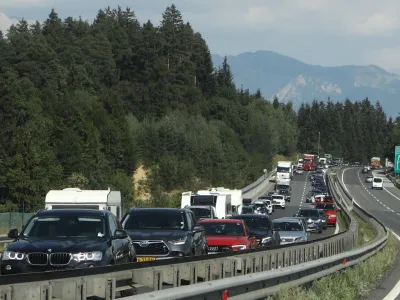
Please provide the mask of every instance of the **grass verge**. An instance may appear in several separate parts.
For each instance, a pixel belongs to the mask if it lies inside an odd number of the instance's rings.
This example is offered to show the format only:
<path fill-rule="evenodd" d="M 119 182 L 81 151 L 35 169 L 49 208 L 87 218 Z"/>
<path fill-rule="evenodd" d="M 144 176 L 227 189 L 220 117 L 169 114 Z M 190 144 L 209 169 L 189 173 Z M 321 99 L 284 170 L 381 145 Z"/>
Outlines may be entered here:
<path fill-rule="evenodd" d="M 336 215 L 338 216 L 338 220 L 340 229 L 340 232 L 342 232 L 348 229 L 349 227 L 349 223 L 346 217 L 345 216 L 344 212 L 340 212 Z"/>
<path fill-rule="evenodd" d="M 296 287 L 288 289 L 283 289 L 273 296 L 266 298 L 269 300 L 289 300 L 296 299 L 319 300 L 335 300 L 339 299 L 344 300 L 350 300 L 359 299 L 367 295 L 369 290 L 377 286 L 380 279 L 384 276 L 385 272 L 391 268 L 395 262 L 398 249 L 397 246 L 398 241 L 391 233 L 387 246 L 381 251 L 372 257 L 361 263 L 353 267 L 346 269 L 339 273 L 325 277 L 316 281 L 307 289 L 303 287 Z"/>
<path fill-rule="evenodd" d="M 352 212 L 351 212 L 353 216 L 357 221 L 358 227 L 358 246 L 361 246 L 371 241 L 376 237 L 376 233 L 374 229 L 365 221 L 359 217 L 356 213 Z"/>
<path fill-rule="evenodd" d="M 305 299 L 312 300 L 334 300 L 338 299 L 345 300 L 350 300 L 359 299 L 367 295 L 370 290 L 376 287 L 380 280 L 393 265 L 396 260 L 398 249 L 398 240 L 390 233 L 388 242 L 385 248 L 373 256 L 359 264 L 332 275 L 324 277 L 312 283 L 308 288 L 304 287 L 297 287 L 281 290 L 273 296 L 266 298 L 269 300 L 279 300 Z M 352 213 L 358 223 L 358 239 L 359 245 L 367 243 L 375 238 L 376 232 L 372 229 L 370 225 L 353 212 Z M 340 214 L 339 218 L 342 225 L 347 223 L 346 218 Z"/>

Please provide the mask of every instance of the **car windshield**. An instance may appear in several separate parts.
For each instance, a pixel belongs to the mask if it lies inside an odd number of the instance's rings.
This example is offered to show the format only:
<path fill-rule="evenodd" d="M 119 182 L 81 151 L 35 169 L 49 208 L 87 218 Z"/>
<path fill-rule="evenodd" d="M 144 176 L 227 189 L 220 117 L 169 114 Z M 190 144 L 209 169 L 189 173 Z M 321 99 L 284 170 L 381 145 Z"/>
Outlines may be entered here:
<path fill-rule="evenodd" d="M 374 182 L 379 183 L 381 183 L 383 180 L 380 178 L 374 178 Z"/>
<path fill-rule="evenodd" d="M 250 229 L 262 229 L 269 230 L 270 228 L 270 223 L 268 219 L 266 218 L 244 218 L 242 219 Z"/>
<path fill-rule="evenodd" d="M 265 204 L 256 203 L 254 206 L 255 206 L 256 210 L 265 211 L 266 207 Z"/>
<path fill-rule="evenodd" d="M 198 219 L 203 218 L 211 218 L 211 210 L 208 208 L 195 208 L 191 207 L 190 210 L 193 211 L 193 212 Z"/>
<path fill-rule="evenodd" d="M 210 235 L 215 236 L 215 235 L 236 236 L 244 236 L 245 234 L 244 229 L 242 223 L 237 222 L 239 223 L 228 222 L 224 223 L 220 222 L 203 222 L 202 225 L 204 226 L 206 235 Z"/>
<path fill-rule="evenodd" d="M 244 206 L 242 209 L 242 213 L 252 213 L 253 211 L 253 207 L 248 206 Z"/>
<path fill-rule="evenodd" d="M 320 204 L 316 205 L 317 210 L 318 209 L 327 210 L 333 210 L 335 209 L 333 204 Z"/>
<path fill-rule="evenodd" d="M 303 217 L 317 217 L 319 216 L 319 212 L 316 210 L 300 210 L 298 214 L 298 216 Z"/>
<path fill-rule="evenodd" d="M 122 225 L 124 229 L 129 230 L 155 230 L 153 229 L 162 230 L 186 230 L 187 228 L 186 222 L 183 214 L 166 211 L 167 212 L 158 212 L 156 211 L 152 212 L 148 211 L 142 212 L 137 211 L 128 215 L 123 221 Z"/>
<path fill-rule="evenodd" d="M 273 199 L 277 199 L 282 200 L 283 198 L 283 196 L 279 195 L 273 195 L 272 197 Z"/>
<path fill-rule="evenodd" d="M 55 238 L 78 237 L 89 238 L 104 237 L 106 232 L 104 219 L 102 217 L 92 216 L 62 215 L 64 216 L 40 216 L 32 218 L 23 231 L 23 236 L 31 238 Z"/>
<path fill-rule="evenodd" d="M 299 223 L 295 222 L 273 222 L 273 226 L 274 230 L 281 231 L 303 231 L 303 229 L 301 225 Z"/>

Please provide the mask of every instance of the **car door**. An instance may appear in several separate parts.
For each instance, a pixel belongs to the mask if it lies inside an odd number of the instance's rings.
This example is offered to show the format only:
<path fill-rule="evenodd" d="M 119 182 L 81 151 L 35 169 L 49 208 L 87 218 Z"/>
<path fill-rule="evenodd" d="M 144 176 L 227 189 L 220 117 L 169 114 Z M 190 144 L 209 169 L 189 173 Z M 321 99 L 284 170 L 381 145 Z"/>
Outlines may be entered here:
<path fill-rule="evenodd" d="M 204 232 L 195 232 L 193 235 L 193 241 L 196 255 L 198 255 L 202 253 L 202 251 Z M 197 219 L 193 213 L 192 212 L 188 212 L 187 214 L 189 229 L 189 231 L 193 232 L 196 226 L 199 226 Z"/>
<path fill-rule="evenodd" d="M 126 258 L 126 256 L 124 252 L 124 244 L 123 239 L 113 239 L 111 240 L 112 246 L 111 245 L 114 258 L 115 264 L 119 264 L 123 263 Z M 109 228 L 111 236 L 114 236 L 115 232 L 118 228 L 118 225 L 113 215 L 109 214 L 107 215 L 108 220 Z"/>
<path fill-rule="evenodd" d="M 272 233 L 274 241 L 274 243 L 272 244 L 279 245 L 280 245 L 280 236 L 279 232 L 280 231 L 274 230 L 273 225 L 271 219 L 269 219 L 270 226 Z"/>

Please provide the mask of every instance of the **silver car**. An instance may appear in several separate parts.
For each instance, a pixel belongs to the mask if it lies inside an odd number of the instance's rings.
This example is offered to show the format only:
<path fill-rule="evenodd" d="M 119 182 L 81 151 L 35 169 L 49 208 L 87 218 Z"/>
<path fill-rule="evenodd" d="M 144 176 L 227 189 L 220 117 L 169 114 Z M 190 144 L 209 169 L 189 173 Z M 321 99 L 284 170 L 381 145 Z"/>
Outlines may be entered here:
<path fill-rule="evenodd" d="M 309 232 L 307 232 L 307 226 L 302 218 L 291 217 L 284 217 L 273 220 L 273 229 L 279 232 L 281 241 L 281 245 L 295 243 L 303 242 L 307 242 L 309 237 Z"/>

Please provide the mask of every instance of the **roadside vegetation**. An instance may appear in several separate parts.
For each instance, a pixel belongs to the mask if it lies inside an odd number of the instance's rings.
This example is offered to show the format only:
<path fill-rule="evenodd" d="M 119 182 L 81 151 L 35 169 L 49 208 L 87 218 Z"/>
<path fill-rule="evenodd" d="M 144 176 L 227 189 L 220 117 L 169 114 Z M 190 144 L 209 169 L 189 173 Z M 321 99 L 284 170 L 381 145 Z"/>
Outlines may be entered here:
<path fill-rule="evenodd" d="M 358 246 L 360 247 L 368 243 L 373 240 L 376 236 L 376 233 L 374 229 L 365 221 L 361 218 L 355 213 L 351 212 L 353 216 L 357 221 L 358 225 Z"/>
<path fill-rule="evenodd" d="M 226 58 L 220 66 L 214 66 L 210 50 L 205 40 L 181 14 L 173 4 L 162 13 L 160 25 L 138 18 L 132 9 L 110 8 L 99 10 L 93 22 L 71 18 L 61 19 L 53 9 L 46 20 L 30 24 L 24 19 L 0 34 L 0 104 L 1 108 L 0 129 L 0 212 L 30 212 L 43 207 L 43 198 L 49 190 L 72 186 L 84 189 L 104 189 L 110 187 L 121 192 L 124 207 L 146 205 L 159 206 L 174 205 L 175 199 L 182 191 L 217 186 L 232 188 L 242 188 L 257 179 L 265 169 L 271 170 L 280 157 L 297 158 L 297 153 L 328 153 L 351 160 L 362 161 L 373 155 L 383 156 L 384 146 L 397 142 L 398 131 L 388 135 L 394 127 L 394 120 L 386 118 L 380 105 L 374 105 L 367 99 L 360 102 L 347 101 L 343 103 L 313 101 L 296 112 L 291 103 L 280 103 L 276 96 L 266 100 L 260 91 L 251 91 L 236 87 L 231 69 Z M 390 144 L 384 139 L 390 135 Z"/>
<path fill-rule="evenodd" d="M 268 300 L 289 300 L 296 299 L 319 300 L 354 300 L 367 296 L 369 291 L 377 286 L 388 270 L 392 267 L 395 262 L 398 250 L 398 240 L 390 233 L 388 244 L 384 249 L 365 261 L 353 267 L 351 267 L 333 275 L 324 277 L 312 283 L 310 287 L 298 287 L 283 289 L 274 295 L 266 299 Z M 359 242 L 366 243 L 370 241 L 375 237 L 375 233 L 371 227 L 367 223 L 356 216 L 359 226 L 358 232 L 359 238 Z"/>

